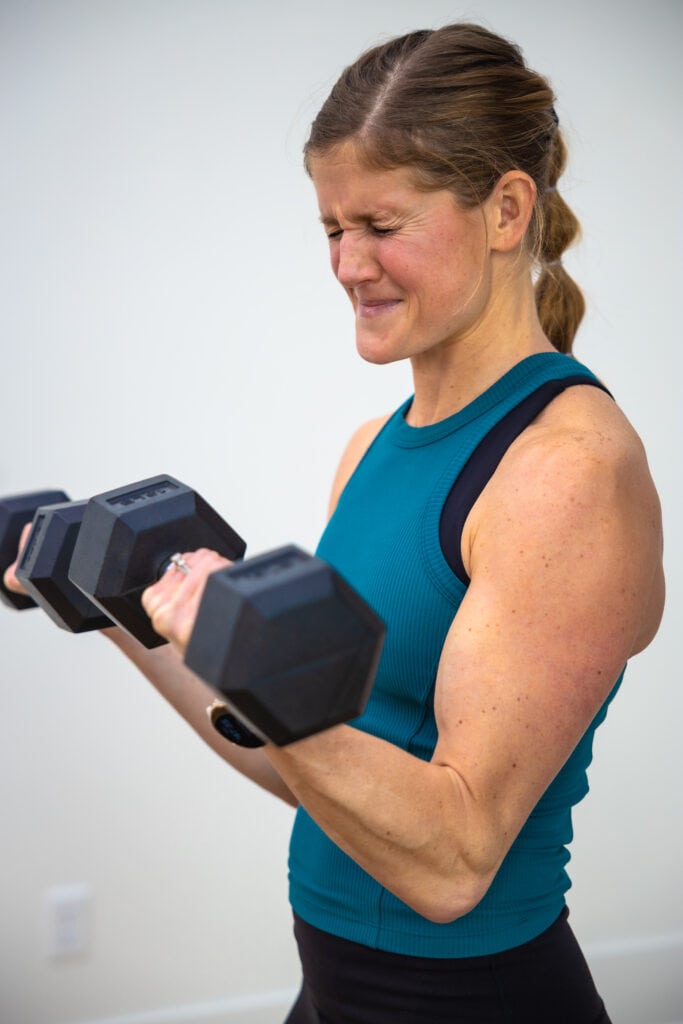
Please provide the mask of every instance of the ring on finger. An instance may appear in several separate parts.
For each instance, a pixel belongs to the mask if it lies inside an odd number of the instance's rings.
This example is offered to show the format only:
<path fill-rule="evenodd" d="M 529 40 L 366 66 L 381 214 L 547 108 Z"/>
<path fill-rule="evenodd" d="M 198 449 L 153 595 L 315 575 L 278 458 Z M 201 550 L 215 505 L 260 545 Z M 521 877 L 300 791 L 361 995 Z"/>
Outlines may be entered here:
<path fill-rule="evenodd" d="M 170 561 L 171 565 L 184 575 L 189 574 L 191 568 L 179 552 L 171 556 Z"/>

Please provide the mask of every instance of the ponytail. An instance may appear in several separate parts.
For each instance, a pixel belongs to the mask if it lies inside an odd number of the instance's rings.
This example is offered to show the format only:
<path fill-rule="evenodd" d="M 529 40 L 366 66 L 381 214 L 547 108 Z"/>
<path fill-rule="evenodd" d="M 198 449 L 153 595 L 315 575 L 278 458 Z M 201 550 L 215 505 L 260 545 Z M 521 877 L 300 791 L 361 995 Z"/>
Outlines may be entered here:
<path fill-rule="evenodd" d="M 548 171 L 548 185 L 538 201 L 540 205 L 537 224 L 537 258 L 540 271 L 535 286 L 536 308 L 543 331 L 551 342 L 561 352 L 570 354 L 575 335 L 585 312 L 585 300 L 579 287 L 563 266 L 562 259 L 564 253 L 580 236 L 580 223 L 558 191 L 557 182 L 566 165 L 566 148 L 558 126 L 551 141 Z"/>

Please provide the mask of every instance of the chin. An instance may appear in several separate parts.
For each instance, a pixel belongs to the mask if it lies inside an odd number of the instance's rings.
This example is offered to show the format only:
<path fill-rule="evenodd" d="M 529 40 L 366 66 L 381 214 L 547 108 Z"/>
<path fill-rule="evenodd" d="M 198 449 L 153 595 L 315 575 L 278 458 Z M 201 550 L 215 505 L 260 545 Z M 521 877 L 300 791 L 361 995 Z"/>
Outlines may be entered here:
<path fill-rule="evenodd" d="M 394 355 L 387 353 L 368 352 L 359 350 L 359 354 L 363 360 L 363 361 L 372 365 L 381 366 L 400 361 L 406 357 Z"/>
<path fill-rule="evenodd" d="M 385 365 L 406 359 L 405 354 L 396 350 L 396 346 L 392 346 L 388 344 L 383 344 L 376 339 L 361 339 L 357 338 L 356 343 L 357 352 L 364 361 L 373 365 Z"/>

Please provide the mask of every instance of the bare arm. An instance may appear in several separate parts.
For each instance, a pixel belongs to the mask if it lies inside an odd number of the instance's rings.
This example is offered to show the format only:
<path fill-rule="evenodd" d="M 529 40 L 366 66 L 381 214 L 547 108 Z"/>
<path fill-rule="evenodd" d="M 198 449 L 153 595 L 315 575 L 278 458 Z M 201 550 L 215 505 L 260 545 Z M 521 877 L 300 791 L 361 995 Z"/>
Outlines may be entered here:
<path fill-rule="evenodd" d="M 216 697 L 215 692 L 187 669 L 183 662 L 183 654 L 188 642 L 207 576 L 230 563 L 213 552 L 202 551 L 186 555 L 192 564 L 192 574 L 184 579 L 169 575 L 148 590 L 143 602 L 157 630 L 172 640 L 170 646 L 149 651 L 122 630 L 114 629 L 103 631 L 138 668 L 158 691 L 219 756 L 257 784 L 296 807 L 299 802 L 279 774 L 263 749 L 249 749 L 236 746 L 219 735 L 210 723 L 206 710 Z M 342 457 L 333 487 L 331 510 L 366 449 L 386 421 L 385 416 L 366 423 L 356 431 Z M 21 588 L 11 569 L 7 575 L 10 586 Z"/>
<path fill-rule="evenodd" d="M 440 740 L 429 765 L 375 738 L 344 726 L 281 750 L 267 749 L 272 762 L 315 820 L 352 858 L 400 898 L 433 921 L 447 921 L 466 913 L 483 895 L 531 810 L 567 759 L 609 693 L 626 659 L 649 643 L 659 622 L 663 598 L 659 506 L 639 443 L 622 425 L 610 419 L 604 433 L 551 427 L 532 432 L 510 455 L 478 502 L 467 532 L 467 563 L 472 582 L 444 646 L 437 680 L 435 710 Z"/>
<path fill-rule="evenodd" d="M 556 401 L 555 410 L 513 445 L 471 512 L 462 541 L 471 585 L 445 641 L 436 681 L 435 712 L 440 740 L 429 764 L 382 740 L 348 726 L 340 726 L 281 749 L 269 745 L 263 749 L 278 775 L 325 832 L 374 878 L 425 917 L 442 922 L 464 915 L 480 900 L 536 802 L 559 771 L 609 693 L 627 658 L 647 645 L 657 628 L 663 603 L 659 506 L 640 444 L 606 396 Z M 182 596 L 182 588 L 198 586 L 215 555 L 194 552 L 190 576 L 163 581 L 150 591 L 155 626 L 183 649 L 194 613 Z M 362 439 L 348 451 L 335 487 L 333 505 L 364 445 Z"/>
<path fill-rule="evenodd" d="M 297 801 L 266 756 L 262 748 L 252 749 L 239 747 L 224 739 L 211 725 L 206 710 L 216 697 L 216 693 L 199 679 L 184 665 L 178 652 L 170 646 L 148 650 L 121 629 L 114 628 L 102 631 L 136 666 L 158 691 L 208 745 L 225 761 L 238 771 L 261 787 L 293 806 L 297 806 Z"/>
<path fill-rule="evenodd" d="M 101 632 L 122 651 L 172 706 L 219 756 L 237 770 L 260 786 L 293 806 L 297 806 L 297 800 L 279 776 L 261 749 L 248 749 L 235 746 L 219 735 L 210 723 L 206 710 L 216 697 L 215 692 L 186 668 L 179 653 L 169 645 L 149 650 L 120 628 L 110 628 Z M 4 580 L 8 589 L 21 594 L 23 589 L 15 574 L 19 558 L 5 571 Z M 20 556 L 30 530 L 29 523 L 22 534 L 19 550 Z"/>

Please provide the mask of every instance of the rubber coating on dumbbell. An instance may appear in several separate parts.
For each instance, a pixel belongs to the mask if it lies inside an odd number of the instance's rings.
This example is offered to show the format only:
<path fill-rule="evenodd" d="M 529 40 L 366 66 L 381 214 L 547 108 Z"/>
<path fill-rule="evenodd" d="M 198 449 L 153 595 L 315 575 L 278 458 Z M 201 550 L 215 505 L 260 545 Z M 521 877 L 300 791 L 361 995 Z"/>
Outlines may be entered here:
<path fill-rule="evenodd" d="M 327 563 L 291 545 L 218 571 L 209 577 L 184 659 L 189 668 L 215 689 L 228 706 L 258 737 L 282 746 L 359 716 L 365 707 L 380 658 L 385 632 L 383 621 L 349 584 Z"/>
<path fill-rule="evenodd" d="M 154 648 L 167 642 L 154 631 L 141 605 L 141 595 L 145 589 L 159 578 L 174 553 L 206 547 L 233 561 L 242 558 L 246 548 L 245 542 L 200 495 L 183 483 L 168 475 L 159 475 L 93 497 L 87 504 L 69 570 L 69 579 L 110 618 L 135 637 L 147 648 Z"/>
<path fill-rule="evenodd" d="M 68 579 L 68 570 L 87 502 L 80 501 L 41 506 L 37 511 L 16 573 L 17 577 L 33 599 L 60 628 L 76 633 L 98 630 L 113 625 L 112 621 Z"/>
<path fill-rule="evenodd" d="M 68 496 L 61 490 L 36 491 L 6 497 L 0 500 L 0 598 L 5 604 L 18 610 L 23 610 L 35 607 L 37 603 L 30 597 L 14 593 L 7 589 L 3 579 L 5 571 L 15 561 L 23 527 L 32 521 L 35 513 L 39 507 L 69 501 Z"/>

